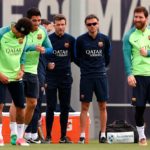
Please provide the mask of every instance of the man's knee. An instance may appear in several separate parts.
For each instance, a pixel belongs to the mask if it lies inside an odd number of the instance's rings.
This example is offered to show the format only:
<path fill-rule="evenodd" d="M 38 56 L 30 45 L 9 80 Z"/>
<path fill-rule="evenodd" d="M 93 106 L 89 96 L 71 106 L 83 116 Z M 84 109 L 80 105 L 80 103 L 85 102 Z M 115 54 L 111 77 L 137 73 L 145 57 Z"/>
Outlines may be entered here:
<path fill-rule="evenodd" d="M 89 108 L 90 103 L 86 103 L 82 102 L 82 110 L 80 111 L 85 112 L 87 112 Z"/>
<path fill-rule="evenodd" d="M 35 109 L 35 108 L 37 104 L 37 100 L 27 100 L 27 104 L 26 102 L 27 106 L 27 108 L 31 109 Z"/>
<path fill-rule="evenodd" d="M 106 103 L 104 102 L 99 102 L 99 105 L 100 111 L 106 111 L 107 107 L 106 109 Z"/>

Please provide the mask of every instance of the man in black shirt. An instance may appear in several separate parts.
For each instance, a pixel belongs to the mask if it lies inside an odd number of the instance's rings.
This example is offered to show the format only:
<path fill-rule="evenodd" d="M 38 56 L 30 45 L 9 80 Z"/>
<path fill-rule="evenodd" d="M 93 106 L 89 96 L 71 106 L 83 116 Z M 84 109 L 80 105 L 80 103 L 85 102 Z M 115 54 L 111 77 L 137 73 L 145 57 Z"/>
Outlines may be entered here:
<path fill-rule="evenodd" d="M 49 144 L 51 141 L 51 134 L 54 117 L 54 112 L 56 108 L 57 100 L 57 91 L 60 104 L 60 117 L 61 135 L 59 143 L 71 143 L 67 137 L 66 136 L 67 125 L 70 106 L 71 88 L 72 83 L 71 66 L 71 61 L 73 61 L 74 55 L 74 50 L 75 38 L 65 32 L 66 22 L 66 17 L 60 14 L 54 17 L 54 26 L 55 32 L 49 36 L 50 39 L 52 43 L 53 49 L 54 49 L 53 54 L 51 57 L 47 58 L 48 62 L 48 64 L 46 74 L 46 78 L 47 86 L 46 91 L 47 101 L 46 122 L 46 131 L 47 135 L 46 139 Z"/>
<path fill-rule="evenodd" d="M 106 143 L 106 137 L 105 133 L 106 129 L 107 116 L 106 103 L 109 97 L 108 92 L 108 82 L 106 68 L 108 66 L 110 59 L 110 52 L 111 46 L 108 37 L 103 34 L 98 32 L 99 28 L 99 21 L 98 17 L 92 14 L 88 15 L 85 19 L 85 24 L 88 30 L 88 32 L 82 35 L 77 38 L 76 47 L 77 52 L 76 55 L 77 60 L 80 67 L 81 72 L 80 89 L 81 112 L 80 119 L 80 123 L 81 131 L 79 143 L 85 144 L 85 132 L 87 115 L 88 109 L 89 111 L 90 102 L 92 102 L 92 98 L 94 91 L 96 96 L 98 103 L 100 114 L 100 126 L 101 130 L 100 143 Z"/>

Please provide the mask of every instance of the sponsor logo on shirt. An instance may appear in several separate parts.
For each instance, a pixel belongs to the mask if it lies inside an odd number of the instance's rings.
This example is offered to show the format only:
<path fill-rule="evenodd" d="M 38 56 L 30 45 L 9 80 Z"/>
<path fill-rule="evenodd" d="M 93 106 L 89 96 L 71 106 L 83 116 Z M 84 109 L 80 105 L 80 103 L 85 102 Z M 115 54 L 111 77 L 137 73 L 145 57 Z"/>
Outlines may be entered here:
<path fill-rule="evenodd" d="M 69 42 L 65 42 L 64 45 L 65 48 L 69 48 L 70 45 Z"/>
<path fill-rule="evenodd" d="M 41 40 L 42 38 L 42 34 L 38 34 L 37 37 L 38 40 Z"/>
<path fill-rule="evenodd" d="M 58 57 L 63 57 L 68 56 L 68 50 L 53 50 L 53 54 Z"/>
<path fill-rule="evenodd" d="M 86 50 L 86 54 L 90 56 L 91 57 L 95 57 L 102 56 L 102 49 L 97 49 L 99 50 Z"/>
<path fill-rule="evenodd" d="M 150 45 L 147 45 L 143 46 L 143 48 L 148 49 L 150 49 Z"/>
<path fill-rule="evenodd" d="M 20 55 L 22 51 L 22 49 L 20 48 L 7 48 L 6 51 L 7 54 L 12 55 Z"/>

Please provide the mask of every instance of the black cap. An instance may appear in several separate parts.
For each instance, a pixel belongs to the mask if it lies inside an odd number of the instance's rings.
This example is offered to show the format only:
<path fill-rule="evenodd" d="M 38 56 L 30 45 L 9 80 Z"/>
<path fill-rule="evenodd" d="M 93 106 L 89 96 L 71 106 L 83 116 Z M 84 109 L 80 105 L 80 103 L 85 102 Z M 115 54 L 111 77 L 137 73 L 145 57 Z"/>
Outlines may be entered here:
<path fill-rule="evenodd" d="M 16 30 L 21 33 L 25 35 L 29 34 L 31 32 L 32 28 L 32 24 L 31 20 L 25 17 L 24 17 L 20 19 L 19 19 L 17 23 L 15 25 Z"/>

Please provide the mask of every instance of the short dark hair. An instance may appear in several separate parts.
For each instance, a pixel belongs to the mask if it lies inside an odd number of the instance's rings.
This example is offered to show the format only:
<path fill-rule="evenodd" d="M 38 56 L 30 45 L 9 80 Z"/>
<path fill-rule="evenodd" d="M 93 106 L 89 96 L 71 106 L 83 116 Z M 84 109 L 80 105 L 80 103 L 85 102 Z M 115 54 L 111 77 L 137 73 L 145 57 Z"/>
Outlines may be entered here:
<path fill-rule="evenodd" d="M 27 12 L 27 18 L 31 19 L 32 16 L 41 16 L 41 13 L 39 9 L 34 7 L 30 8 Z"/>
<path fill-rule="evenodd" d="M 19 19 L 15 25 L 16 30 L 21 33 L 25 35 L 29 34 L 31 32 L 32 28 L 32 24 L 31 20 L 25 17 L 24 17 L 20 19 Z"/>
<path fill-rule="evenodd" d="M 99 18 L 94 14 L 89 14 L 91 15 L 86 16 L 85 21 L 84 21 L 86 25 L 86 21 L 90 19 L 94 19 L 93 18 L 97 19 L 98 22 L 99 20 Z"/>
<path fill-rule="evenodd" d="M 54 19 L 54 23 L 56 21 L 65 20 L 65 24 L 66 22 L 66 17 L 65 16 L 61 14 L 56 14 L 58 15 L 55 15 L 53 19 Z"/>
<path fill-rule="evenodd" d="M 139 6 L 134 9 L 134 14 L 137 13 L 143 12 L 145 17 L 147 18 L 148 16 L 148 12 L 146 8 L 142 6 Z"/>
<path fill-rule="evenodd" d="M 51 23 L 49 20 L 45 19 L 41 19 L 41 25 L 45 24 L 46 25 L 52 24 Z"/>

